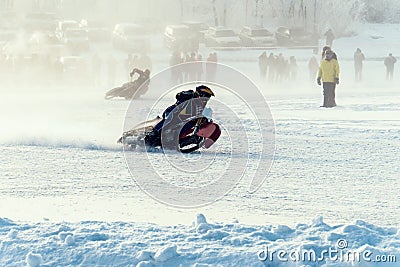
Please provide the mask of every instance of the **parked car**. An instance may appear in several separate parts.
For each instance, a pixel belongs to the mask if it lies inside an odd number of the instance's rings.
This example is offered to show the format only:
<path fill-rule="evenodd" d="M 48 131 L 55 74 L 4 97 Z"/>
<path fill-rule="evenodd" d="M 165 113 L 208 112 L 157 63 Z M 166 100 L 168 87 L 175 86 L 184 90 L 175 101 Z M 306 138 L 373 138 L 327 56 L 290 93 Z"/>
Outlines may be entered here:
<path fill-rule="evenodd" d="M 202 22 L 196 21 L 185 21 L 181 24 L 188 26 L 190 31 L 195 35 L 196 35 L 200 43 L 204 43 L 205 42 L 205 38 L 204 37 L 206 32 L 208 31 L 209 27 L 208 25 Z"/>
<path fill-rule="evenodd" d="M 138 24 L 128 23 L 121 24 L 117 24 L 114 29 L 112 36 L 112 41 L 114 48 L 120 49 L 130 53 L 135 52 L 139 52 L 143 53 L 148 51 L 150 48 L 150 40 L 146 31 L 144 27 Z"/>
<path fill-rule="evenodd" d="M 241 41 L 238 35 L 231 29 L 223 27 L 210 27 L 206 34 L 205 35 L 205 42 L 206 46 L 211 47 L 217 47 L 232 48 L 241 46 Z"/>
<path fill-rule="evenodd" d="M 47 32 L 41 32 L 37 31 L 37 32 L 32 33 L 28 41 L 29 46 L 30 45 L 41 46 L 52 44 L 61 44 L 61 42 L 59 38 L 57 37 L 55 33 Z"/>
<path fill-rule="evenodd" d="M 73 20 L 62 20 L 64 21 L 59 21 L 56 30 L 56 35 L 60 40 L 64 38 L 65 32 L 69 29 L 79 29 L 79 24 L 77 21 Z"/>
<path fill-rule="evenodd" d="M 292 28 L 284 27 L 279 27 L 275 33 L 276 38 L 279 46 L 297 47 L 312 48 L 318 47 L 318 37 L 315 35 L 306 31 L 302 28 L 296 27 Z"/>
<path fill-rule="evenodd" d="M 164 42 L 165 46 L 171 50 L 181 52 L 193 52 L 198 50 L 199 46 L 199 41 L 197 35 L 191 31 L 189 27 L 180 23 L 179 25 L 169 25 L 165 28 L 164 37 Z"/>
<path fill-rule="evenodd" d="M 74 74 L 78 72 L 80 68 L 84 67 L 86 63 L 85 64 L 85 60 L 82 57 L 78 56 L 63 56 L 59 58 L 59 62 L 61 63 L 63 72 L 66 73 L 74 73 Z"/>
<path fill-rule="evenodd" d="M 105 22 L 97 20 L 90 20 L 82 19 L 79 25 L 81 28 L 87 31 L 89 40 L 91 41 L 100 42 L 105 42 L 110 40 L 111 38 L 111 31 L 110 29 Z"/>
<path fill-rule="evenodd" d="M 65 47 L 64 43 L 57 37 L 55 33 L 47 32 L 37 32 L 39 31 L 32 33 L 28 41 L 28 47 L 32 50 L 39 51 L 37 50 L 42 50 L 44 51 L 53 49 L 53 47 Z"/>
<path fill-rule="evenodd" d="M 52 13 L 30 13 L 26 15 L 24 23 L 24 29 L 29 32 L 36 31 L 48 31 L 52 32 L 56 30 L 58 19 L 56 15 Z"/>
<path fill-rule="evenodd" d="M 63 36 L 62 41 L 66 46 L 74 51 L 85 51 L 89 49 L 89 40 L 88 36 L 87 31 L 79 28 L 70 28 L 65 31 Z"/>
<path fill-rule="evenodd" d="M 35 31 L 37 32 L 32 33 L 27 43 L 27 48 L 29 49 L 30 53 L 34 53 L 44 55 L 48 55 L 54 58 L 53 53 L 54 55 L 53 51 L 61 50 L 66 47 L 65 46 L 55 34 L 56 33 L 46 32 L 41 32 Z"/>
<path fill-rule="evenodd" d="M 247 26 L 243 27 L 239 34 L 239 38 L 240 38 L 243 46 L 256 47 L 272 47 L 276 46 L 277 42 L 277 41 L 273 33 L 272 33 L 266 29 L 261 27 L 254 27 Z"/>

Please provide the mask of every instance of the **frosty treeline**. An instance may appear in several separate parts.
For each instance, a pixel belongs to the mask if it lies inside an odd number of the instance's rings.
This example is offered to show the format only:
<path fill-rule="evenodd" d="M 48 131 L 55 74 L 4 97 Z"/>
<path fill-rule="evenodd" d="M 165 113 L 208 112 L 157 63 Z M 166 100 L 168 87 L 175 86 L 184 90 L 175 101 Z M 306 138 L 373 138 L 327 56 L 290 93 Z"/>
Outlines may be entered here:
<path fill-rule="evenodd" d="M 145 0 L 88 0 L 84 1 L 72 0 L 2 0 L 0 4 L 0 10 L 12 7 L 23 9 L 23 11 L 52 11 L 60 13 L 65 17 L 70 16 L 88 17 L 99 16 L 106 20 L 125 21 L 132 20 L 136 17 L 150 17 L 156 20 L 172 23 L 179 22 L 183 20 L 193 20 L 205 22 L 211 26 L 226 26 L 234 28 L 238 28 L 244 25 L 258 25 L 267 27 L 284 26 L 303 26 L 306 30 L 315 32 L 320 34 L 331 28 L 337 33 L 345 34 L 348 26 L 354 21 L 361 22 L 365 21 L 371 23 L 400 23 L 400 1 L 396 0 L 272 0 Z"/>
<path fill-rule="evenodd" d="M 354 21 L 360 22 L 379 23 L 387 22 L 390 23 L 396 23 L 400 22 L 400 1 L 396 0 L 349 0 L 345 1 L 341 0 L 210 0 L 206 1 L 196 0 L 179 0 L 181 7 L 181 16 L 187 19 L 190 17 L 200 18 L 203 20 L 208 20 L 212 24 L 233 27 L 244 25 L 276 26 L 280 25 L 287 26 L 301 26 L 310 31 L 315 31 L 320 34 L 331 28 L 338 33 L 345 33 L 347 27 Z"/>

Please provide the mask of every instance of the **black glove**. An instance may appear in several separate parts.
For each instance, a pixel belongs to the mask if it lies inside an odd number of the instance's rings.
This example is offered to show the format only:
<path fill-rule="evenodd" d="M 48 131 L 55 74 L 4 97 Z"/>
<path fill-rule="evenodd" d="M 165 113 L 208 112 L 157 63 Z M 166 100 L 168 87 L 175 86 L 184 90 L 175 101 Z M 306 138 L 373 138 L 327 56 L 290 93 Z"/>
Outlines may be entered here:
<path fill-rule="evenodd" d="M 321 85 L 321 77 L 318 77 L 317 80 L 317 84 L 320 85 Z"/>
<path fill-rule="evenodd" d="M 194 91 L 190 90 L 186 91 L 183 91 L 177 94 L 176 97 L 177 101 L 179 102 L 183 102 L 188 100 L 194 98 Z"/>
<path fill-rule="evenodd" d="M 338 86 L 339 82 L 339 78 L 335 78 L 335 82 Z"/>

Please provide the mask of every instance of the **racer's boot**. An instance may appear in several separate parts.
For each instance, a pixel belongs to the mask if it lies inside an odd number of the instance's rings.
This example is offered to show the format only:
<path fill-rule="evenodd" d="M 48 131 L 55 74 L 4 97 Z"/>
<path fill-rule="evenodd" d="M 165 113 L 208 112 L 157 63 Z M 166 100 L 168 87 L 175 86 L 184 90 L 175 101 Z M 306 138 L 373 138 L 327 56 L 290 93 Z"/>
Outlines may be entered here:
<path fill-rule="evenodd" d="M 161 137 L 160 133 L 156 130 L 152 130 L 151 132 L 147 133 L 145 137 L 144 136 L 145 145 L 147 146 L 154 147 L 161 146 Z"/>

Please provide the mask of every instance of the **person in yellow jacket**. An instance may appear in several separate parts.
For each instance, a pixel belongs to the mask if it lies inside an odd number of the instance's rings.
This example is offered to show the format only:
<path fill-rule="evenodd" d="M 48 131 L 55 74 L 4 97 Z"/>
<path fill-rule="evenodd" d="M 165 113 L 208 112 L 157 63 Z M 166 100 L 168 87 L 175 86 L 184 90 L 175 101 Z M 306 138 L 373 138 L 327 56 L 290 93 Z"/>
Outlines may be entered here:
<path fill-rule="evenodd" d="M 335 97 L 335 89 L 337 84 L 339 84 L 339 76 L 340 70 L 338 62 L 335 58 L 333 50 L 327 50 L 325 53 L 325 58 L 321 62 L 318 73 L 317 81 L 318 85 L 321 85 L 321 80 L 322 78 L 323 89 L 324 101 L 322 107 L 330 108 L 336 106 Z"/>

